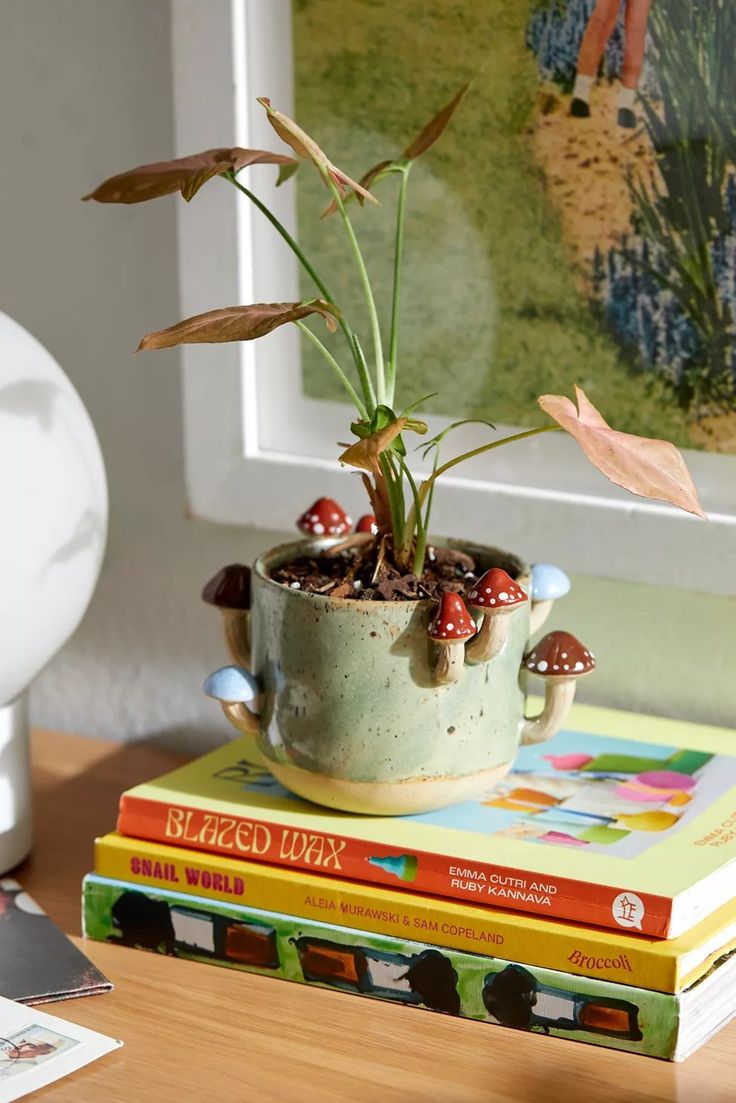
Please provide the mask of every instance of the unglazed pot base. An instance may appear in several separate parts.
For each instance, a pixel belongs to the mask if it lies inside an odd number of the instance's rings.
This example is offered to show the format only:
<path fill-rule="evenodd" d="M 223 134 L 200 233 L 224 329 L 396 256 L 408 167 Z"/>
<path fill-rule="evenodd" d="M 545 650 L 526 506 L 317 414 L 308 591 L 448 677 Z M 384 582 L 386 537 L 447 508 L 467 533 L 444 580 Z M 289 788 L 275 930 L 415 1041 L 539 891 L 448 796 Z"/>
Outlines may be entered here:
<path fill-rule="evenodd" d="M 407 815 L 437 810 L 448 805 L 479 799 L 490 791 L 500 779 L 507 774 L 513 763 L 509 761 L 493 768 L 460 777 L 413 778 L 392 782 L 357 782 L 315 773 L 292 765 L 269 761 L 268 768 L 281 784 L 297 795 L 320 805 L 345 811 L 370 815 Z"/>

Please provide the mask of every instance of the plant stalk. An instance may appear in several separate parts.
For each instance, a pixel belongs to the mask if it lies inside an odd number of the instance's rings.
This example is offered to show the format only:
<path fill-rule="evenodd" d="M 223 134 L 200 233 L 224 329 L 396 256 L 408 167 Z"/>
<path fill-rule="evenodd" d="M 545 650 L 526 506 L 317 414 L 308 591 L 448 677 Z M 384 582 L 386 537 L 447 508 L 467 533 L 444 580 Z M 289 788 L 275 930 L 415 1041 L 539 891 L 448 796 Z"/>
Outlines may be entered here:
<path fill-rule="evenodd" d="M 386 404 L 386 389 L 385 372 L 380 327 L 377 310 L 370 281 L 362 254 L 350 219 L 338 189 L 325 170 L 323 175 L 332 194 L 344 226 L 358 270 L 366 301 L 373 340 L 376 371 L 376 392 L 378 404 Z"/>
<path fill-rule="evenodd" d="M 397 368 L 401 279 L 404 239 L 405 214 L 407 190 L 411 161 L 401 171 L 401 181 L 398 200 L 394 255 L 393 285 L 390 341 L 386 388 L 388 405 L 393 406 Z"/>
<path fill-rule="evenodd" d="M 439 467 L 424 481 L 419 489 L 419 497 L 422 504 L 426 499 L 427 495 L 438 478 L 453 467 L 461 463 L 502 446 L 548 432 L 563 431 L 559 425 L 547 425 L 509 436 L 474 449 L 453 458 Z"/>
<path fill-rule="evenodd" d="M 353 402 L 362 418 L 368 420 L 367 410 L 360 398 L 338 363 L 325 346 L 306 324 L 300 321 L 294 323 L 299 329 L 319 351 L 336 375 Z"/>
<path fill-rule="evenodd" d="M 268 220 L 297 258 L 325 300 L 332 305 L 337 306 L 333 296 L 297 242 L 282 223 L 252 191 L 238 181 L 234 174 L 226 173 L 226 177 L 241 193 L 247 197 Z M 338 322 L 346 338 L 358 372 L 364 396 L 366 407 L 372 411 L 376 404 L 372 383 L 366 369 L 365 360 L 361 360 L 355 346 L 356 336 L 340 311 Z"/>

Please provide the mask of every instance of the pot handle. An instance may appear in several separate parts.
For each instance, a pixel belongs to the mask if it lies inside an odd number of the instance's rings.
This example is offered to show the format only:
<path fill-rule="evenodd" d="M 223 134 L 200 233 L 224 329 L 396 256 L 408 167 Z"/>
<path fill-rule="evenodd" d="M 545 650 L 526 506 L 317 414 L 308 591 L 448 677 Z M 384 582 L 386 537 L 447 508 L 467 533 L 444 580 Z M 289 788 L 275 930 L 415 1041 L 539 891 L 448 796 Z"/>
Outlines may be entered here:
<path fill-rule="evenodd" d="M 255 739 L 259 731 L 259 715 L 262 702 L 262 693 L 260 685 L 254 675 L 243 666 L 229 665 L 218 669 L 206 679 L 203 688 L 207 695 L 219 701 L 228 720 L 243 734 L 252 738 L 254 761 L 261 763 L 263 759 L 257 747 Z"/>
<path fill-rule="evenodd" d="M 572 678 L 546 679 L 544 708 L 538 716 L 531 718 L 525 718 L 522 724 L 520 745 L 536 744 L 547 740 L 559 732 L 567 719 L 574 699 L 576 688 L 576 680 Z"/>

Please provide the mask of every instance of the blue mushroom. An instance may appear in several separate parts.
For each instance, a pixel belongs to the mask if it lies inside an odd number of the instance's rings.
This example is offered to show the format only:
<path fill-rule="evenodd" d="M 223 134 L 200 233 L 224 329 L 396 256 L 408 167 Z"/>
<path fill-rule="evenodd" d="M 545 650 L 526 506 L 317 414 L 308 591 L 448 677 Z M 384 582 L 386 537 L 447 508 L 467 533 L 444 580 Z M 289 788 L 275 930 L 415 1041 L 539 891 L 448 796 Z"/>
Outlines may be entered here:
<path fill-rule="evenodd" d="M 248 704 L 254 702 L 259 695 L 260 691 L 257 681 L 249 671 L 236 665 L 227 665 L 213 672 L 206 680 L 203 687 L 205 694 L 221 702 L 240 703 Z"/>
<path fill-rule="evenodd" d="M 546 621 L 551 611 L 552 605 L 555 600 L 566 595 L 570 591 L 571 585 L 569 578 L 562 569 L 552 564 L 544 563 L 537 563 L 532 566 L 530 592 L 532 603 L 530 622 L 530 634 L 534 635 Z"/>
<path fill-rule="evenodd" d="M 569 578 L 562 569 L 552 564 L 542 563 L 532 565 L 531 584 L 531 596 L 533 601 L 552 601 L 564 596 L 570 591 L 571 585 Z"/>

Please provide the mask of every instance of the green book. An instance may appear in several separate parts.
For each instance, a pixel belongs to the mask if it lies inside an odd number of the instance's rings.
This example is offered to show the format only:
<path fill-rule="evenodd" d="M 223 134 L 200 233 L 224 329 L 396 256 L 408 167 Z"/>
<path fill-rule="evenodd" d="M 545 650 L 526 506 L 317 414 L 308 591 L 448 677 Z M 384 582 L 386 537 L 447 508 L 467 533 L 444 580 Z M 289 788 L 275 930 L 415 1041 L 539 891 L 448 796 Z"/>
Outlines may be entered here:
<path fill-rule="evenodd" d="M 736 952 L 723 957 L 704 978 L 679 994 L 667 994 L 417 942 L 301 918 L 91 875 L 83 881 L 83 929 L 87 937 L 137 948 L 449 1014 L 494 1025 L 550 1035 L 671 1060 L 683 1060 L 713 1036 L 736 1012 Z"/>

